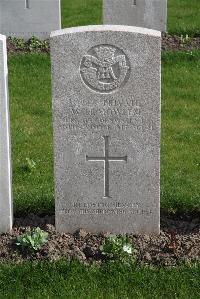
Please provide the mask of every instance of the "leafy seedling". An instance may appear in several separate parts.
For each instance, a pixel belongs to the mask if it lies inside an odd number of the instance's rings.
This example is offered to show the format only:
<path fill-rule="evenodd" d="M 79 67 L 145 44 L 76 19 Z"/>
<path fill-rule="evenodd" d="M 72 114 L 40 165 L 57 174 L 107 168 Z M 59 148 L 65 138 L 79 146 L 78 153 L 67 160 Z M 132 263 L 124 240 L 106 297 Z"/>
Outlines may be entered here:
<path fill-rule="evenodd" d="M 48 235 L 48 233 L 42 230 L 38 227 L 30 231 L 29 231 L 17 237 L 17 240 L 16 245 L 21 246 L 23 250 L 24 249 L 27 249 L 32 251 L 36 251 L 40 249 L 47 241 Z"/>
<path fill-rule="evenodd" d="M 135 255 L 136 251 L 131 244 L 126 236 L 119 236 L 111 235 L 107 237 L 104 242 L 99 248 L 100 252 L 108 259 L 115 260 L 119 260 L 123 262 L 126 262 L 130 260 L 135 258 Z"/>

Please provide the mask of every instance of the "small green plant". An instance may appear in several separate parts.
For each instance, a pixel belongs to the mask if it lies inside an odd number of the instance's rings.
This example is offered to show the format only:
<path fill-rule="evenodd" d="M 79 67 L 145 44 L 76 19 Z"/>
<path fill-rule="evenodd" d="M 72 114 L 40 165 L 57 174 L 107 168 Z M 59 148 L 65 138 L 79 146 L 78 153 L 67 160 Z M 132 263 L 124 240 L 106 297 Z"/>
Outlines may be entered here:
<path fill-rule="evenodd" d="M 119 236 L 111 235 L 107 237 L 104 242 L 99 248 L 101 253 L 107 258 L 113 260 L 119 260 L 123 262 L 136 258 L 135 257 L 136 250 L 134 250 L 132 245 L 129 241 L 129 239 L 125 236 Z"/>
<path fill-rule="evenodd" d="M 41 49 L 45 50 L 48 50 L 49 46 L 49 42 L 46 40 L 44 40 L 44 41 L 37 38 L 33 36 L 34 37 L 31 37 L 27 43 L 28 45 L 28 47 L 31 52 L 36 51 L 43 50 Z"/>
<path fill-rule="evenodd" d="M 17 240 L 16 245 L 20 246 L 24 249 L 28 249 L 32 251 L 36 251 L 38 250 L 47 242 L 48 234 L 49 233 L 45 232 L 38 227 L 30 231 L 29 231 L 17 237 Z"/>
<path fill-rule="evenodd" d="M 28 172 L 31 173 L 36 167 L 36 162 L 33 160 L 29 158 L 24 159 L 26 160 L 26 162 L 22 167 L 22 168 L 24 172 Z"/>
<path fill-rule="evenodd" d="M 180 44 L 182 48 L 183 46 L 188 44 L 189 43 L 191 39 L 187 33 L 186 36 L 182 35 L 181 34 L 180 40 Z"/>
<path fill-rule="evenodd" d="M 10 43 L 12 43 L 13 46 L 17 49 L 23 49 L 25 47 L 25 43 L 24 39 L 20 38 L 13 37 L 9 37 L 8 39 Z"/>
<path fill-rule="evenodd" d="M 13 51 L 18 50 L 16 51 L 33 52 L 49 52 L 50 48 L 49 40 L 41 40 L 36 37 L 32 36 L 29 40 L 24 40 L 23 38 L 9 37 L 8 36 L 8 41 L 10 46 L 10 50 Z"/>

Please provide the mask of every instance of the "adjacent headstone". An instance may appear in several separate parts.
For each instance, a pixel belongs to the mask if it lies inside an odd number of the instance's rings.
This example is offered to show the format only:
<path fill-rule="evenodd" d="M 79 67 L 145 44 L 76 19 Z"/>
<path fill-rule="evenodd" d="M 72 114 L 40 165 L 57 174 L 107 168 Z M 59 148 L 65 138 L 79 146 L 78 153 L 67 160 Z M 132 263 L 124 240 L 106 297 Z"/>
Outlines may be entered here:
<path fill-rule="evenodd" d="M 103 231 L 115 233 L 159 233 L 159 176 L 160 126 L 160 69 L 161 33 L 157 31 L 127 26 L 89 26 L 62 30 L 51 33 L 51 47 L 53 98 L 54 147 L 55 172 L 56 214 L 56 227 L 59 232 L 73 232 L 80 228 L 96 233 Z"/>
<path fill-rule="evenodd" d="M 9 117 L 8 89 L 7 84 L 7 77 L 8 73 L 7 66 L 6 38 L 7 37 L 0 35 L 0 36 L 0 233 L 4 233 L 10 231 L 12 227 L 12 210 L 11 173 L 10 145 Z"/>
<path fill-rule="evenodd" d="M 60 4 L 60 0 L 0 0 L 0 33 L 9 36 L 20 38 L 28 39 L 34 36 L 43 39 L 49 38 L 51 31 L 56 30 L 61 28 Z"/>
<path fill-rule="evenodd" d="M 167 17 L 167 0 L 103 0 L 103 24 L 114 24 L 135 26 L 148 28 L 157 30 L 162 31 L 166 31 Z"/>

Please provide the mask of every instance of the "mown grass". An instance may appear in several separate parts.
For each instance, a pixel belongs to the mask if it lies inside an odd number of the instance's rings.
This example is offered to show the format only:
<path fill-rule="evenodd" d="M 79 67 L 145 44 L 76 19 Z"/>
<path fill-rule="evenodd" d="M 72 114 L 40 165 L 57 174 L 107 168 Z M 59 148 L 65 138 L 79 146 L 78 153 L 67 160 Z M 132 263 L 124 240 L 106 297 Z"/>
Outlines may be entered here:
<path fill-rule="evenodd" d="M 37 211 L 41 213 L 46 212 L 53 212 L 54 202 L 53 191 L 52 138 L 51 101 L 50 60 L 47 55 L 16 55 L 9 58 L 9 87 L 11 107 L 11 120 L 12 142 L 13 183 L 14 193 L 14 204 L 16 212 L 20 212 Z M 36 162 L 35 169 L 28 169 L 27 158 Z"/>
<path fill-rule="evenodd" d="M 188 34 L 190 36 L 197 35 L 195 34 L 200 34 L 200 1 L 198 0 L 168 0 L 168 32 L 172 34 L 184 35 Z"/>
<path fill-rule="evenodd" d="M 26 263 L 19 265 L 0 265 L 0 298 L 5 299 L 39 298 L 49 299 L 53 298 L 84 299 L 126 299 L 130 298 L 139 299 L 179 299 L 196 299 L 200 298 L 199 290 L 200 288 L 200 266 L 196 265 L 165 269 L 161 268 L 139 267 L 135 266 L 129 267 L 115 263 L 110 264 L 106 264 L 100 267 L 96 266 L 89 266 L 87 267 L 76 262 L 62 262 L 53 263 Z"/>
<path fill-rule="evenodd" d="M 167 32 L 180 35 L 182 34 L 192 36 L 196 34 L 200 34 L 200 16 L 199 18 L 200 10 L 200 0 L 168 0 L 168 27 Z M 62 0 L 62 28 L 77 26 L 101 24 L 102 22 L 102 0 Z"/>
<path fill-rule="evenodd" d="M 53 180 L 53 160 L 51 105 L 50 62 L 49 56 L 38 54 L 29 54 L 27 55 L 13 55 L 9 57 L 9 87 L 10 91 L 13 165 L 14 208 L 16 214 L 31 212 L 42 213 L 54 213 Z M 162 121 L 161 166 L 161 209 L 166 212 L 200 212 L 200 183 L 199 142 L 200 122 L 199 93 L 200 79 L 199 75 L 200 65 L 200 51 L 192 53 L 163 53 L 162 74 Z M 26 169 L 26 158 L 32 159 L 37 165 L 31 172 Z"/>
<path fill-rule="evenodd" d="M 199 89 L 200 83 L 200 78 L 199 74 L 200 68 L 200 52 L 195 52 L 191 53 L 169 53 L 163 54 L 162 65 L 163 65 L 162 74 L 162 121 L 161 166 L 161 208 L 168 212 L 172 211 L 182 213 L 186 211 L 200 212 L 200 167 L 199 156 L 200 134 L 200 112 L 199 101 L 200 93 Z"/>
<path fill-rule="evenodd" d="M 62 20 L 62 28 L 78 26 L 90 25 L 101 24 L 102 22 L 102 0 L 62 0 L 61 4 Z"/>

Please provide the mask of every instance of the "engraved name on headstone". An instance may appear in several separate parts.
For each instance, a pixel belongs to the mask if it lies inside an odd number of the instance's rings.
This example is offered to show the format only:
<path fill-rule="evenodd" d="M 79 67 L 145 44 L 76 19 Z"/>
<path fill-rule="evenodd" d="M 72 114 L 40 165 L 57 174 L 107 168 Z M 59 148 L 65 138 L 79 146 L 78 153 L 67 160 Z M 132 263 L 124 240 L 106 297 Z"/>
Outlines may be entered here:
<path fill-rule="evenodd" d="M 51 31 L 61 29 L 60 0 L 0 0 L 0 33 L 9 36 L 20 38 L 28 39 L 34 36 L 43 39 L 49 38 Z"/>
<path fill-rule="evenodd" d="M 115 24 L 124 25 L 135 26 L 153 29 L 161 31 L 166 31 L 167 21 L 167 0 L 103 0 L 103 24 Z"/>
<path fill-rule="evenodd" d="M 126 26 L 106 26 L 89 26 L 65 29 L 51 33 L 52 88 L 53 96 L 54 150 L 56 210 L 56 229 L 61 232 L 73 232 L 81 227 L 95 233 L 106 231 L 117 233 L 159 233 L 159 182 L 160 116 L 160 68 L 161 36 L 160 32 L 148 29 Z"/>
<path fill-rule="evenodd" d="M 9 232 L 12 228 L 12 204 L 11 169 L 10 146 L 10 140 L 9 117 L 9 109 L 8 94 L 7 77 L 8 73 L 7 66 L 6 37 L 0 34 L 0 233 Z"/>

